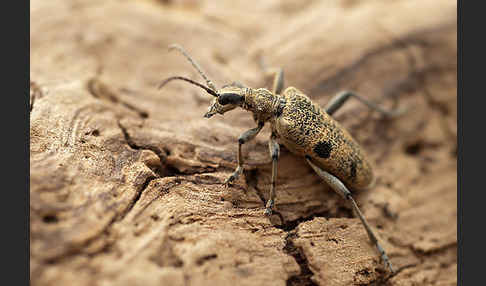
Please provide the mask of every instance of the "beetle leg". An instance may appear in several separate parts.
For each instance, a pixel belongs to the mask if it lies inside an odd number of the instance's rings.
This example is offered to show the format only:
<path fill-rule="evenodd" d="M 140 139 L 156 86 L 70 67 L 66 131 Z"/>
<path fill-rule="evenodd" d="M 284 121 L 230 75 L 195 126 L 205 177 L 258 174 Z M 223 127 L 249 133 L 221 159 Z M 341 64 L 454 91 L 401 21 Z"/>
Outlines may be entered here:
<path fill-rule="evenodd" d="M 383 248 L 379 243 L 377 238 L 368 223 L 364 217 L 355 201 L 352 196 L 351 193 L 343 183 L 336 177 L 320 168 L 312 163 L 310 159 L 307 156 L 306 159 L 309 164 L 320 177 L 336 192 L 350 203 L 353 209 L 361 221 L 371 241 L 377 248 L 386 267 L 388 267 L 393 274 L 394 271 L 392 265 L 387 256 Z"/>
<path fill-rule="evenodd" d="M 239 177 L 243 170 L 243 163 L 244 163 L 242 155 L 242 145 L 251 140 L 260 132 L 264 125 L 264 123 L 263 122 L 259 122 L 257 127 L 248 130 L 241 134 L 238 140 L 238 144 L 237 163 L 238 165 L 235 171 L 225 180 L 224 185 L 228 186 L 235 180 Z"/>
<path fill-rule="evenodd" d="M 282 91 L 284 86 L 284 75 L 283 70 L 282 68 L 278 68 L 273 71 L 275 73 L 274 77 L 272 90 L 274 94 L 281 94 Z"/>
<path fill-rule="evenodd" d="M 379 112 L 385 116 L 391 118 L 399 116 L 406 112 L 406 109 L 401 109 L 387 110 L 383 108 L 377 104 L 358 95 L 352 92 L 348 91 L 344 91 L 337 94 L 332 98 L 326 106 L 325 110 L 330 116 L 339 109 L 350 97 L 354 97 L 367 106 L 371 109 Z"/>
<path fill-rule="evenodd" d="M 281 68 L 268 68 L 262 56 L 259 57 L 259 62 L 260 66 L 264 72 L 265 76 L 267 76 L 274 75 L 273 82 L 272 92 L 275 94 L 281 94 L 282 91 L 284 86 L 284 76 L 283 69 Z"/>
<path fill-rule="evenodd" d="M 275 193 L 275 189 L 277 173 L 277 164 L 280 152 L 280 148 L 278 143 L 277 143 L 275 134 L 272 134 L 268 145 L 272 160 L 272 171 L 271 184 L 269 200 L 267 201 L 266 208 L 264 214 L 267 215 L 271 215 L 272 213 L 272 209 L 274 205 Z"/>

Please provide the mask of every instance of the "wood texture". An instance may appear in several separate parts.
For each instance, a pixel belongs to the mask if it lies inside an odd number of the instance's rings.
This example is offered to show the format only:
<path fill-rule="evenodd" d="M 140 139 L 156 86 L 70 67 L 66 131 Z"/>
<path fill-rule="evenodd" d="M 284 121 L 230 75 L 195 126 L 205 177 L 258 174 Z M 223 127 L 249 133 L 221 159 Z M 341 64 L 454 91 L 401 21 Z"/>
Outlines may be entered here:
<path fill-rule="evenodd" d="M 456 115 L 457 44 L 456 1 L 390 1 L 263 1 L 250 4 L 246 1 L 80 1 L 31 1 L 30 12 L 31 47 L 30 180 L 30 272 L 32 285 L 268 285 L 457 285 L 457 260 Z M 268 65 L 284 67 L 286 86 L 296 86 L 323 107 L 336 92 L 347 89 L 390 107 L 395 104 L 409 108 L 408 114 L 389 122 L 352 99 L 335 115 L 369 154 L 377 179 L 374 189 L 356 194 L 358 204 L 381 239 L 398 274 L 387 275 L 357 218 L 353 217 L 350 208 L 317 177 L 303 159 L 295 156 L 282 147 L 278 170 L 275 214 L 269 218 L 262 215 L 270 186 L 271 166 L 267 143 L 270 134 L 267 127 L 250 143 L 243 145 L 246 171 L 229 190 L 221 184 L 236 166 L 237 137 L 254 125 L 250 114 L 240 110 L 208 119 L 202 118 L 212 98 L 201 90 L 182 82 L 172 82 L 160 91 L 155 87 L 163 78 L 179 74 L 202 82 L 194 68 L 179 54 L 166 52 L 168 44 L 179 43 L 194 57 L 218 87 L 236 80 L 253 87 L 271 87 L 270 79 L 264 79 L 257 60 L 261 53 Z"/>

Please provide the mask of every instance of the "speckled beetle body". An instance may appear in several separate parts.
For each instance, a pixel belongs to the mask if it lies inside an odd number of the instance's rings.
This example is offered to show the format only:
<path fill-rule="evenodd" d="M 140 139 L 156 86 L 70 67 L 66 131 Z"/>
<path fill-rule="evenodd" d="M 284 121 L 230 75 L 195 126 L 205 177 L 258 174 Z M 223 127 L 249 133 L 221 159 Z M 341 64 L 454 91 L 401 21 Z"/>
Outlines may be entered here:
<path fill-rule="evenodd" d="M 171 77 L 162 82 L 159 89 L 171 80 L 184 80 L 205 90 L 214 97 L 205 117 L 209 118 L 218 113 L 222 114 L 239 107 L 252 113 L 257 126 L 241 134 L 238 140 L 237 167 L 224 183 L 228 186 L 242 174 L 244 161 L 241 150 L 243 144 L 253 139 L 264 127 L 265 123 L 269 123 L 272 131 L 269 143 L 269 149 L 272 160 L 272 174 L 269 198 L 266 205 L 265 214 L 270 215 L 274 207 L 277 166 L 280 150 L 279 143 L 283 145 L 294 154 L 303 156 L 312 168 L 331 188 L 348 201 L 365 228 L 370 239 L 376 246 L 385 265 L 393 272 L 392 266 L 385 252 L 352 196 L 349 188 L 355 190 L 367 188 L 373 185 L 374 179 L 371 166 L 363 150 L 353 138 L 332 116 L 349 98 L 354 97 L 369 107 L 389 117 L 400 115 L 402 111 L 389 111 L 351 92 L 342 92 L 333 97 L 324 109 L 320 107 L 300 91 L 292 86 L 283 91 L 283 71 L 279 69 L 269 70 L 263 67 L 267 74 L 275 74 L 272 91 L 262 88 L 255 89 L 246 87 L 237 82 L 224 86 L 218 90 L 202 71 L 197 63 L 178 45 L 172 45 L 169 49 L 175 49 L 181 52 L 206 81 L 206 86 L 183 77 Z"/>
<path fill-rule="evenodd" d="M 316 165 L 326 170 L 340 179 L 344 184 L 352 189 L 359 190 L 367 187 L 373 182 L 373 175 L 371 167 L 362 149 L 344 128 L 328 114 L 301 92 L 295 88 L 289 87 L 282 94 L 286 102 L 281 115 L 276 117 L 274 127 L 281 143 L 294 153 L 305 156 L 310 156 Z"/>

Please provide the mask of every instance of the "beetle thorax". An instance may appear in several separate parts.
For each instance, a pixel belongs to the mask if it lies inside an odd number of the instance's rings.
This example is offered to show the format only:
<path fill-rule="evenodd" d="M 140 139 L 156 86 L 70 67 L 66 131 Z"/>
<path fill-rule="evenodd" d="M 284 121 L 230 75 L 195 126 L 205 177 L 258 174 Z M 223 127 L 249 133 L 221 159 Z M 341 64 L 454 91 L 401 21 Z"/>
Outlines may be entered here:
<path fill-rule="evenodd" d="M 277 112 L 278 106 L 280 101 L 279 96 L 272 93 L 268 90 L 263 88 L 248 90 L 245 96 L 245 101 L 242 107 L 247 110 L 254 113 L 256 116 L 267 120 Z"/>

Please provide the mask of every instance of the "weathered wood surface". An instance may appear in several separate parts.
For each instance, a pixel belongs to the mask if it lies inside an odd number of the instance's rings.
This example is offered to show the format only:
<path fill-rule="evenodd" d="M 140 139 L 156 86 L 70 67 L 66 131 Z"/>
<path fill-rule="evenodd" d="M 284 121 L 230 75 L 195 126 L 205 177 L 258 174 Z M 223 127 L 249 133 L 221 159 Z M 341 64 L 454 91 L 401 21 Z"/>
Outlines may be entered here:
<path fill-rule="evenodd" d="M 31 1 L 30 215 L 30 272 L 32 285 L 233 285 L 455 285 L 457 264 L 456 127 L 456 1 L 312 1 L 220 1 Z M 351 209 L 318 178 L 304 161 L 282 148 L 276 193 L 276 214 L 269 218 L 262 215 L 268 194 L 271 169 L 267 146 L 269 132 L 266 128 L 253 142 L 244 146 L 247 170 L 231 189 L 221 184 L 236 166 L 237 135 L 254 126 L 250 114 L 239 110 L 208 120 L 202 117 L 212 99 L 195 87 L 176 81 L 159 92 L 155 86 L 166 76 L 183 75 L 202 81 L 181 55 L 166 52 L 170 43 L 183 44 L 218 86 L 237 80 L 254 87 L 271 85 L 269 80 L 264 80 L 256 58 L 261 53 L 269 65 L 285 68 L 286 86 L 297 86 L 322 106 L 337 92 L 348 88 L 390 107 L 394 104 L 410 108 L 402 118 L 388 122 L 352 99 L 335 115 L 369 153 L 378 179 L 375 189 L 355 195 L 360 206 L 381 239 L 399 273 L 387 275 L 357 218 L 352 217 Z"/>

